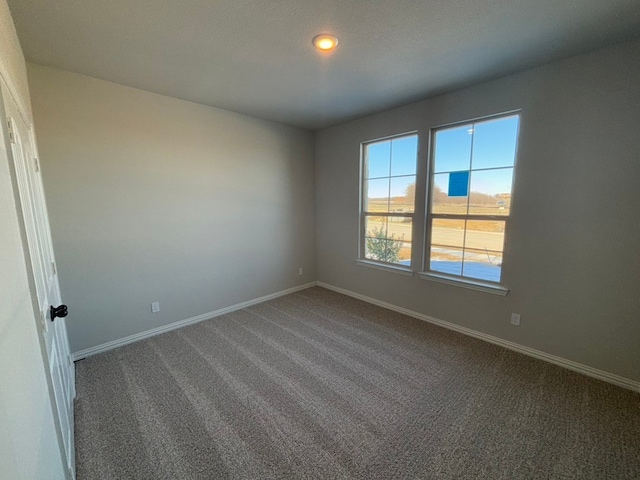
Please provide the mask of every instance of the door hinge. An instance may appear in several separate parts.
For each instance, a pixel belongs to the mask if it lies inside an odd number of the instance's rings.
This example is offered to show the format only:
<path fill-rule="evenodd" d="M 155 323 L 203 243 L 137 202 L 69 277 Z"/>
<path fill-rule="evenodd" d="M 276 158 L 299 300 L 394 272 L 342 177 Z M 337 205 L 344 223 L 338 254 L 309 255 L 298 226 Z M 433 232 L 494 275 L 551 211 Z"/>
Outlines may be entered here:
<path fill-rule="evenodd" d="M 11 119 L 9 119 L 7 120 L 8 128 L 8 132 L 10 140 L 10 141 L 12 144 L 16 144 L 16 140 L 13 128 L 13 123 Z"/>
<path fill-rule="evenodd" d="M 57 275 L 57 267 L 55 262 L 51 262 L 52 271 L 54 275 Z"/>
<path fill-rule="evenodd" d="M 34 162 L 35 170 L 36 172 L 40 172 L 40 169 L 39 162 L 38 158 L 35 157 L 33 158 Z"/>

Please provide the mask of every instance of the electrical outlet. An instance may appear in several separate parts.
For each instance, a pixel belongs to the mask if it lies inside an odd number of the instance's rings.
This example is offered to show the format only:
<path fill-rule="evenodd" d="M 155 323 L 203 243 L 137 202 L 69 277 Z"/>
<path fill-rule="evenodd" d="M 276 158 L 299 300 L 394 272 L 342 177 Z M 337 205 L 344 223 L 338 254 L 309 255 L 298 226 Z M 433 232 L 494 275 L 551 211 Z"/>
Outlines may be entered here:
<path fill-rule="evenodd" d="M 158 301 L 151 303 L 151 311 L 152 313 L 156 313 L 160 311 L 160 305 Z"/>
<path fill-rule="evenodd" d="M 514 313 L 512 313 L 511 316 L 511 324 L 516 326 L 520 326 L 520 314 Z"/>
<path fill-rule="evenodd" d="M 298 275 L 301 276 L 303 275 L 303 267 L 299 267 L 298 271 Z"/>

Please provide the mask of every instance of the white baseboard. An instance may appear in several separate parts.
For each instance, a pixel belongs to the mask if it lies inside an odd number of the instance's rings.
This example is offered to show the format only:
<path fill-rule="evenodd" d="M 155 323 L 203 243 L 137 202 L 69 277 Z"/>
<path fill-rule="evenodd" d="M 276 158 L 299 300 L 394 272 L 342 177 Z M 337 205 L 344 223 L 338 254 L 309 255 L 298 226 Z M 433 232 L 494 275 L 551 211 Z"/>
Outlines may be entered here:
<path fill-rule="evenodd" d="M 426 315 L 341 288 L 321 282 L 317 282 L 318 286 L 379 306 L 464 334 L 476 338 L 492 343 L 528 356 L 536 358 L 568 369 L 636 392 L 640 392 L 640 382 L 636 381 L 550 354 L 487 334 Z"/>
<path fill-rule="evenodd" d="M 292 293 L 312 287 L 316 285 L 384 308 L 476 338 L 492 343 L 528 356 L 542 360 L 568 369 L 633 391 L 640 392 L 640 382 L 623 377 L 538 350 L 439 319 L 370 297 L 322 282 L 312 282 L 298 286 L 193 317 L 132 335 L 73 353 L 71 358 L 75 361 L 166 332 L 216 317 Z"/>
<path fill-rule="evenodd" d="M 157 335 L 189 325 L 210 319 L 238 310 L 283 296 L 292 293 L 315 286 L 316 281 L 294 287 L 240 303 L 196 316 L 175 322 L 109 342 L 85 349 L 72 354 L 73 361 L 80 360 L 90 356 L 105 352 L 112 349 L 145 339 Z"/>

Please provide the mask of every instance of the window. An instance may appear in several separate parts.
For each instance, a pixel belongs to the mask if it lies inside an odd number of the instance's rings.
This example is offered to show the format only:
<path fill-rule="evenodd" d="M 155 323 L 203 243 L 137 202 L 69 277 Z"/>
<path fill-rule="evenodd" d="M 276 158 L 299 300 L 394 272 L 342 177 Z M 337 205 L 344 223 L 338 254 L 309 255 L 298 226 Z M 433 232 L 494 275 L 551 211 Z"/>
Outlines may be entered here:
<path fill-rule="evenodd" d="M 360 259 L 385 264 L 409 268 L 411 264 L 412 233 L 415 203 L 415 192 L 418 136 L 411 134 L 362 144 L 362 184 L 360 252 Z"/>
<path fill-rule="evenodd" d="M 511 114 L 503 116 L 433 129 L 431 139 L 432 150 L 431 154 L 426 266 L 429 271 L 445 278 L 496 283 L 500 283 L 506 230 L 509 222 L 519 123 L 519 114 Z"/>

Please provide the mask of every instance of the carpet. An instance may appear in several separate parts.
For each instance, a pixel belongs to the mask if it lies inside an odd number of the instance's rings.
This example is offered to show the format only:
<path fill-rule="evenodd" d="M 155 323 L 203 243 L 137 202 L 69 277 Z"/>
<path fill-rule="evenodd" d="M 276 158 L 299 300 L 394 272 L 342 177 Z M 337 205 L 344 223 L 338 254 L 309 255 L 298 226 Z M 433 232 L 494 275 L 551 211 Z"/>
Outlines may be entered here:
<path fill-rule="evenodd" d="M 401 479 L 640 479 L 640 395 L 532 358 L 319 287 L 315 287 L 78 361 L 75 430 L 77 479 Z"/>

